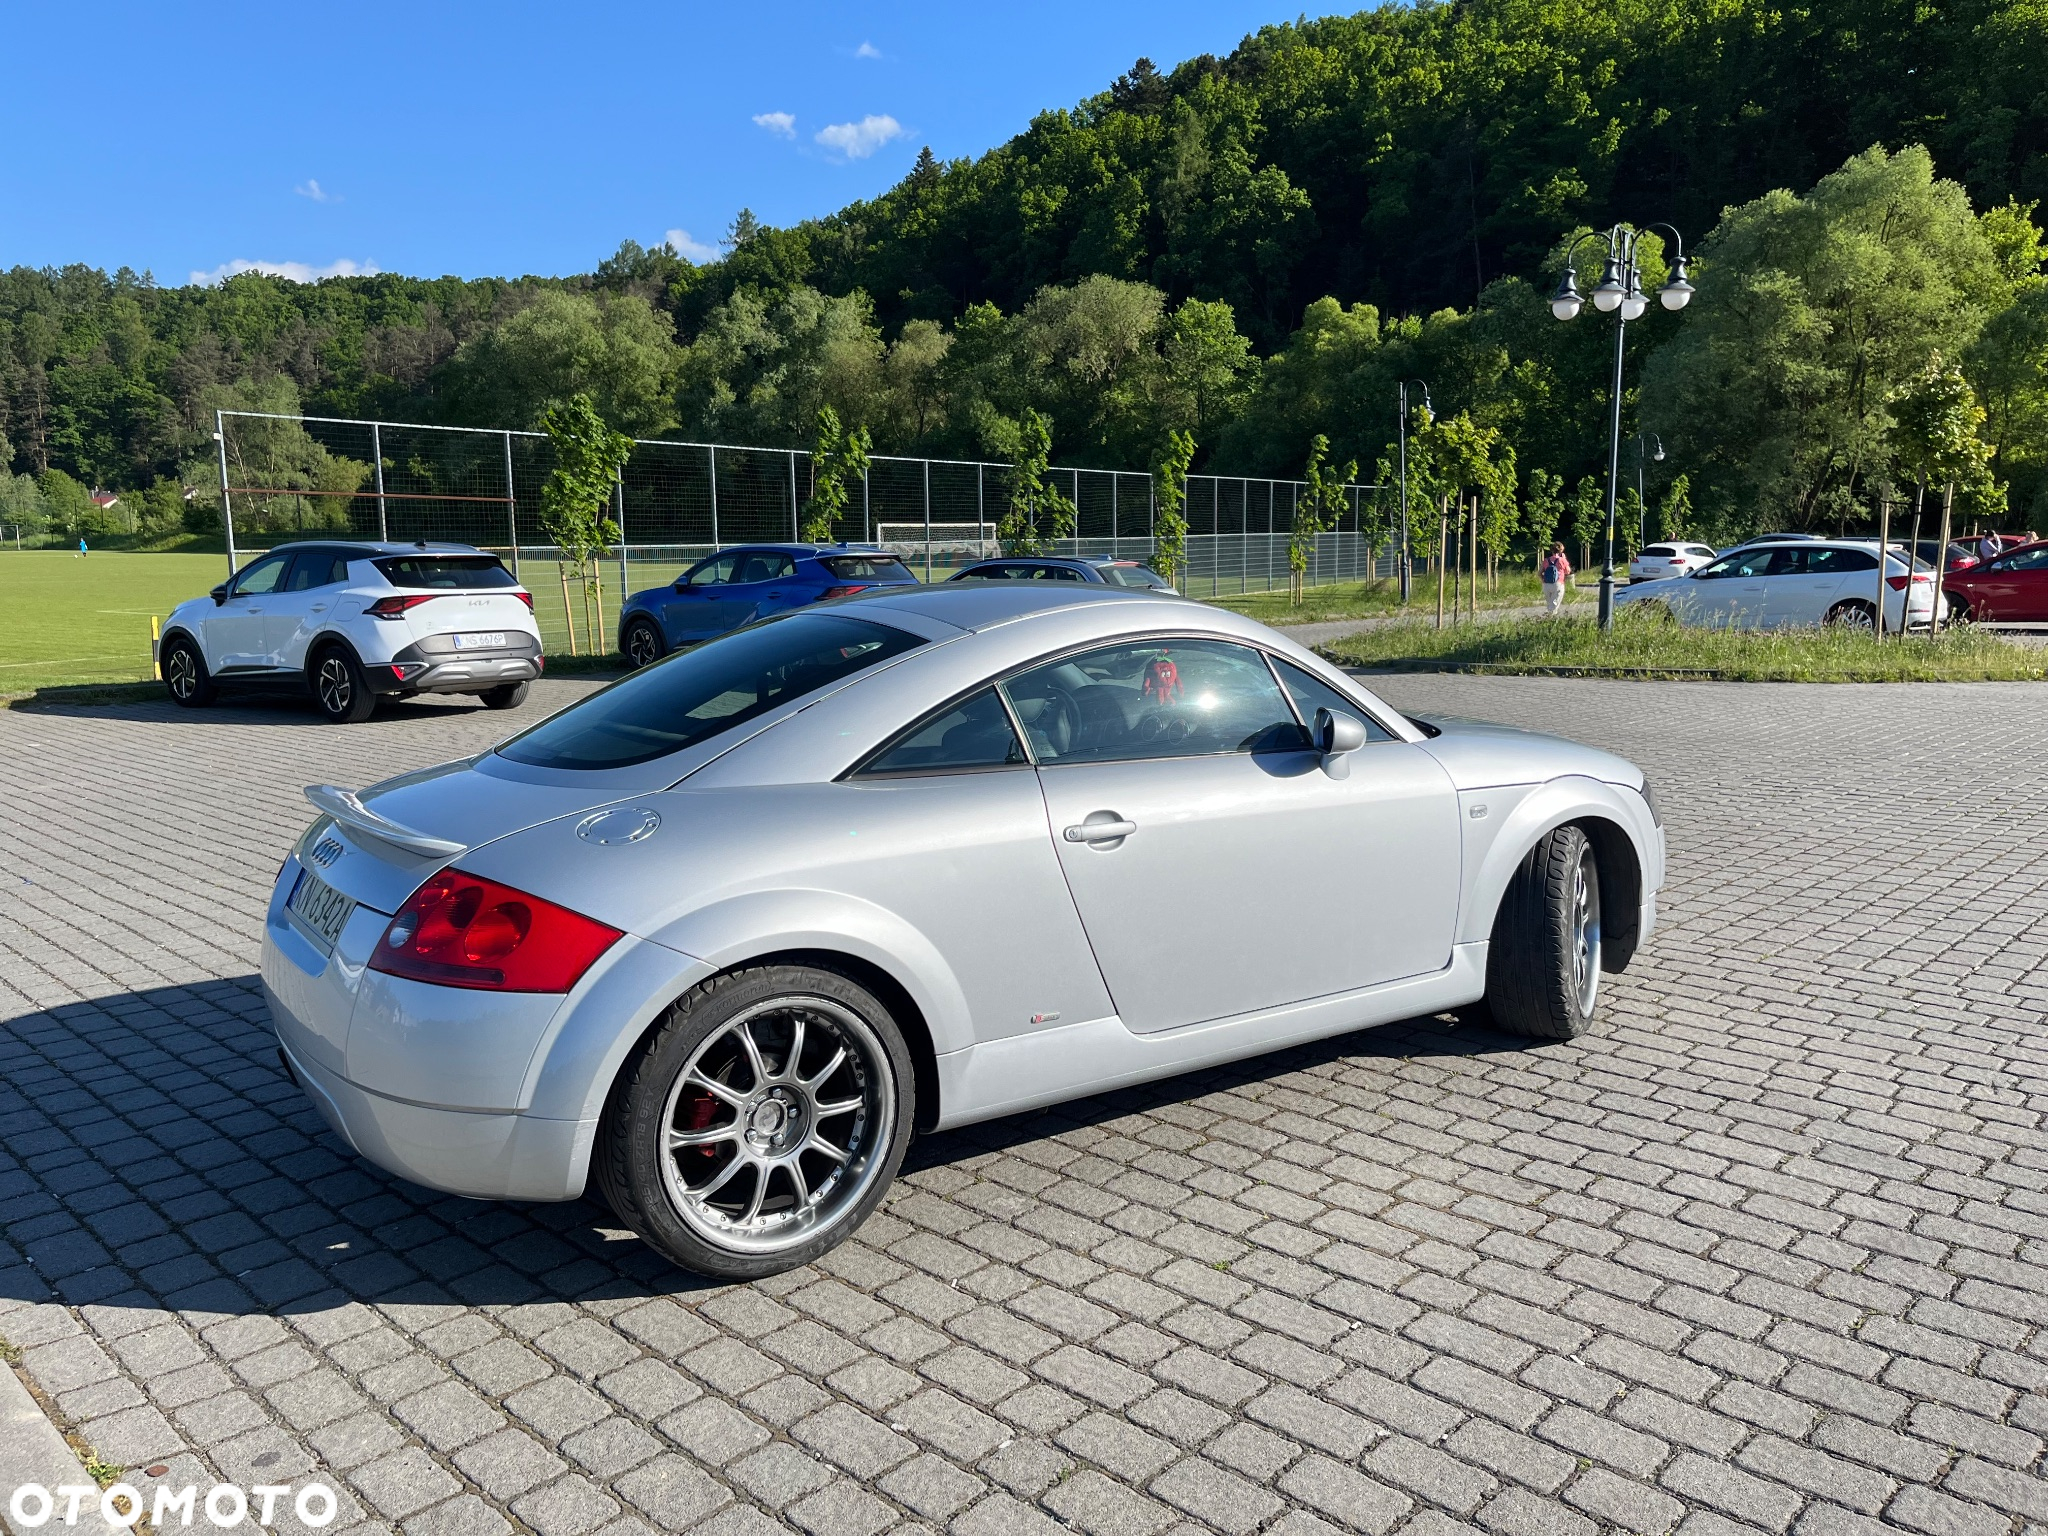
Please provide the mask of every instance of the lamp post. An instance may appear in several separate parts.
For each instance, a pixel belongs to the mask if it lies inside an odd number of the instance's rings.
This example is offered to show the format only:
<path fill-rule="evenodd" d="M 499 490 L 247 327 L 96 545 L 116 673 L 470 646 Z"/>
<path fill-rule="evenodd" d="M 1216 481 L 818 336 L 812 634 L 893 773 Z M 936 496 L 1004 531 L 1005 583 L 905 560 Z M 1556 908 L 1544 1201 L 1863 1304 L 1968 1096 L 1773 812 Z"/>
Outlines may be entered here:
<path fill-rule="evenodd" d="M 1427 384 L 1419 380 L 1402 379 L 1399 384 L 1399 429 L 1400 538 L 1399 581 L 1400 601 L 1404 604 L 1410 600 L 1412 576 L 1406 454 L 1406 429 L 1409 409 L 1408 400 L 1409 383 L 1415 383 L 1421 388 L 1424 409 L 1433 410 Z"/>
<path fill-rule="evenodd" d="M 1688 304 L 1695 290 L 1686 277 L 1687 262 L 1678 230 L 1667 224 L 1654 223 L 1641 229 L 1619 223 L 1604 234 L 1608 247 L 1602 280 L 1592 292 L 1595 309 L 1617 316 L 1610 431 L 1610 461 L 1603 570 L 1599 588 L 1598 622 L 1603 630 L 1612 628 L 1613 612 L 1615 518 L 1621 435 L 1621 402 L 1626 323 L 1641 317 L 1649 303 L 1641 288 L 1638 246 L 1641 236 L 1650 230 L 1669 231 L 1676 248 L 1670 279 L 1657 292 L 1664 309 L 1676 312 Z M 1566 252 L 1563 277 L 1550 302 L 1551 313 L 1560 321 L 1569 321 L 1577 316 L 1585 302 L 1577 290 L 1572 260 L 1578 248 L 1589 239 L 1602 238 L 1597 231 L 1581 235 Z"/>
<path fill-rule="evenodd" d="M 1640 432 L 1631 440 L 1637 448 L 1638 466 L 1637 482 L 1639 519 L 1638 536 L 1638 550 L 1646 543 L 1646 504 L 1644 488 L 1645 453 L 1658 462 L 1663 462 L 1666 456 L 1660 436 L 1653 432 Z M 1652 441 L 1655 445 L 1653 454 L 1648 451 Z"/>

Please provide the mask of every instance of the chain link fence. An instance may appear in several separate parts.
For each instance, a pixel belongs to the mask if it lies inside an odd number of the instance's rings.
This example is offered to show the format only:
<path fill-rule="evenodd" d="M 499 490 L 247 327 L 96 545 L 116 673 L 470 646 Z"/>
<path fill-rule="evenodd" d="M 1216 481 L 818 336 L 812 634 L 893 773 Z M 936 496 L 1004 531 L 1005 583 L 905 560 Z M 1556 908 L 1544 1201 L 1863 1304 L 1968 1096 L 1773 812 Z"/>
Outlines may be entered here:
<path fill-rule="evenodd" d="M 469 544 L 501 555 L 539 597 L 543 634 L 551 646 L 566 638 L 567 577 L 557 549 L 540 527 L 540 492 L 551 466 L 550 443 L 542 433 L 223 411 L 219 447 L 223 515 L 231 559 L 292 540 L 330 536 Z M 669 582 L 691 563 L 735 544 L 797 541 L 811 489 L 809 451 L 638 439 L 623 467 L 612 513 L 623 537 L 601 563 L 606 613 L 617 614 L 617 594 Z M 1000 553 L 994 531 L 1008 503 L 1012 467 L 1005 463 L 877 456 L 833 529 L 833 540 L 886 546 L 926 581 L 937 581 L 975 560 Z M 1197 598 L 1273 590 L 1289 583 L 1288 546 L 1303 482 L 1196 474 L 1188 479 L 1184 513 L 1188 526 L 1182 590 Z M 1057 553 L 1150 560 L 1155 554 L 1153 477 L 1144 472 L 1057 467 L 1047 476 L 1077 507 L 1075 533 Z M 1393 575 L 1393 550 L 1367 547 L 1360 513 L 1377 487 L 1353 484 L 1336 527 L 1316 535 L 1306 580 L 1310 586 Z"/>

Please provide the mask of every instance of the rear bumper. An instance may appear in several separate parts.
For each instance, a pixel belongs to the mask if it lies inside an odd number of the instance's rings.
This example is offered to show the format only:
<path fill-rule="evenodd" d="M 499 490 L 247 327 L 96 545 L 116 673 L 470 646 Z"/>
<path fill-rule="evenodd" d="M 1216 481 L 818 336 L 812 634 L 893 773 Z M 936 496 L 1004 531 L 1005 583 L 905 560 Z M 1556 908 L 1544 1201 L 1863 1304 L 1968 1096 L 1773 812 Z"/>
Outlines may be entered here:
<path fill-rule="evenodd" d="M 373 691 L 389 694 L 476 692 L 539 678 L 545 665 L 539 637 L 521 632 L 508 632 L 506 646 L 475 650 L 456 650 L 454 633 L 432 635 L 396 651 L 388 662 L 364 666 Z"/>
<path fill-rule="evenodd" d="M 559 1201 L 581 1195 L 597 1120 L 554 1120 L 521 1113 L 466 1112 L 417 1104 L 371 1092 L 310 1064 L 281 1046 L 291 1072 L 332 1128 L 367 1160 L 425 1187 L 470 1197 Z"/>

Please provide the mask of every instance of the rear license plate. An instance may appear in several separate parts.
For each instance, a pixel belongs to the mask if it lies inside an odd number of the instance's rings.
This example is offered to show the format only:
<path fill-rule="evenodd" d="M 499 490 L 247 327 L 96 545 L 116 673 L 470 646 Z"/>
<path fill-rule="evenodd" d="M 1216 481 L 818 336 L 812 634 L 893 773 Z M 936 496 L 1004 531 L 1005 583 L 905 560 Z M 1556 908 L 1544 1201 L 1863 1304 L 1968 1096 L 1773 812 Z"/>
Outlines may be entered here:
<path fill-rule="evenodd" d="M 301 874 L 288 903 L 288 910 L 305 932 L 325 949 L 332 950 L 353 909 L 355 902 L 333 888 L 308 869 Z"/>
<path fill-rule="evenodd" d="M 458 650 L 467 650 L 489 648 L 504 648 L 507 643 L 506 632 L 481 632 L 479 633 L 458 633 L 453 636 L 454 647 Z"/>

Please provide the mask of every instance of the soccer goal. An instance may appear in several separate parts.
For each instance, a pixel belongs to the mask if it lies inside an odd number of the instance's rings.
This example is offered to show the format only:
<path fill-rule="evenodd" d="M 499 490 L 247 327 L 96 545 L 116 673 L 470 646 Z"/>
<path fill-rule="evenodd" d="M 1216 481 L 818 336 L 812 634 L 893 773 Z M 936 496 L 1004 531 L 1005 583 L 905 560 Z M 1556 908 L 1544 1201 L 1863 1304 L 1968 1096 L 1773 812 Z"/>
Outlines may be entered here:
<path fill-rule="evenodd" d="M 877 542 L 896 554 L 922 557 L 928 547 L 934 555 L 953 554 L 979 558 L 997 557 L 1002 553 L 994 522 L 881 522 L 876 525 Z"/>

